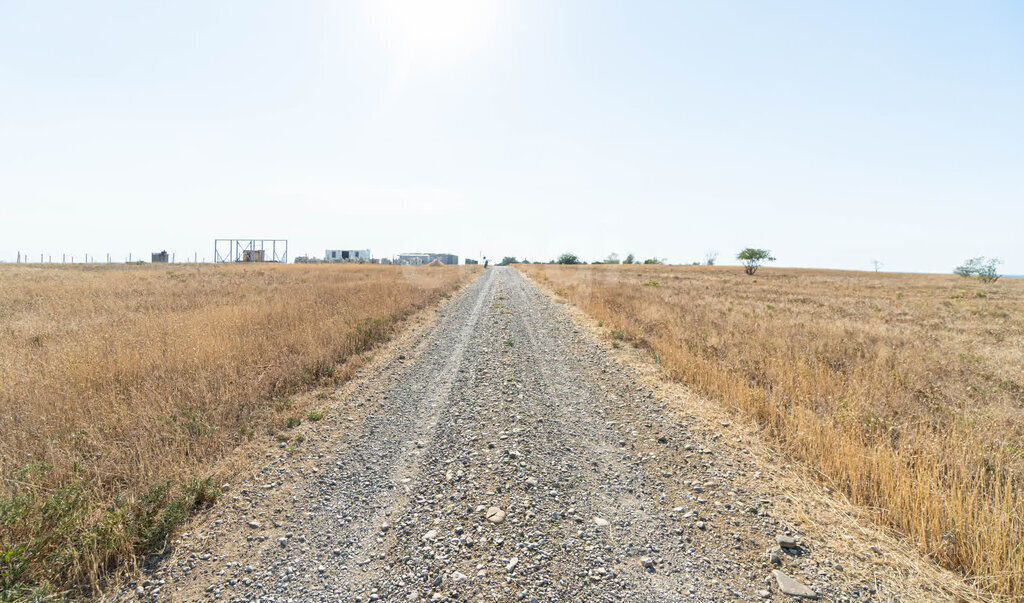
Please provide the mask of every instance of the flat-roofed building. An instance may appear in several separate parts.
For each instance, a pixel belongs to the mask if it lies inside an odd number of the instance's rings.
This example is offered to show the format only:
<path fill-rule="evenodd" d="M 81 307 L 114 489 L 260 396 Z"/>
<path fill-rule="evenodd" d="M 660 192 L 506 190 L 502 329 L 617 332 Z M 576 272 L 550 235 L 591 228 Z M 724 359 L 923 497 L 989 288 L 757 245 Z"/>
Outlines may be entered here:
<path fill-rule="evenodd" d="M 397 263 L 409 265 L 426 265 L 436 260 L 443 264 L 450 265 L 458 265 L 458 256 L 453 254 L 443 253 L 406 253 L 404 254 L 399 254 Z"/>
<path fill-rule="evenodd" d="M 369 249 L 361 250 L 326 250 L 325 255 L 325 261 L 330 262 L 346 262 L 369 263 L 371 259 L 371 253 Z"/>

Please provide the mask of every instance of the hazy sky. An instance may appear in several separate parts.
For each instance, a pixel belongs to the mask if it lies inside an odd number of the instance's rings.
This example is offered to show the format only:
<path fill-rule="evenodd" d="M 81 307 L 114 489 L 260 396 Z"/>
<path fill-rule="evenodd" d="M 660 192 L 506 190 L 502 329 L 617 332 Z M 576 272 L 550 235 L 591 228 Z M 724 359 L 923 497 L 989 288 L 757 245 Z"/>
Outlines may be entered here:
<path fill-rule="evenodd" d="M 969 255 L 1000 256 L 1006 273 L 1024 273 L 1024 4 L 1017 2 L 649 2 L 451 0 L 332 2 L 300 1 L 0 1 L 0 260 L 13 261 L 16 253 L 137 256 L 159 249 L 210 257 L 214 237 L 288 237 L 293 256 L 333 248 L 370 248 L 377 256 L 418 250 L 547 260 L 568 249 L 590 260 L 613 252 L 688 262 L 715 248 L 725 262 L 744 246 L 770 247 L 781 265 L 868 269 L 874 257 L 893 270 L 946 272 Z"/>

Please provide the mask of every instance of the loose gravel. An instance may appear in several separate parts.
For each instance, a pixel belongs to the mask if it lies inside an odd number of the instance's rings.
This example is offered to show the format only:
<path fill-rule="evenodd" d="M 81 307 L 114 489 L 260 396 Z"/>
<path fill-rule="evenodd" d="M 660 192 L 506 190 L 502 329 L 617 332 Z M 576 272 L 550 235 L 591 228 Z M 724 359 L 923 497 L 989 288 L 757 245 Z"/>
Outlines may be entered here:
<path fill-rule="evenodd" d="M 381 370 L 361 378 L 321 421 L 305 429 L 306 440 L 285 445 L 249 482 L 232 487 L 213 510 L 179 539 L 173 553 L 118 594 L 122 600 L 319 601 L 654 601 L 790 600 L 783 592 L 842 601 L 899 600 L 901 589 L 886 573 L 843 570 L 857 560 L 838 559 L 828 548 L 801 540 L 788 519 L 789 501 L 767 497 L 758 487 L 759 469 L 742 451 L 722 445 L 722 432 L 675 410 L 631 369 L 610 359 L 607 344 L 580 329 L 557 304 L 511 268 L 492 268 L 448 302 L 436 324 Z"/>

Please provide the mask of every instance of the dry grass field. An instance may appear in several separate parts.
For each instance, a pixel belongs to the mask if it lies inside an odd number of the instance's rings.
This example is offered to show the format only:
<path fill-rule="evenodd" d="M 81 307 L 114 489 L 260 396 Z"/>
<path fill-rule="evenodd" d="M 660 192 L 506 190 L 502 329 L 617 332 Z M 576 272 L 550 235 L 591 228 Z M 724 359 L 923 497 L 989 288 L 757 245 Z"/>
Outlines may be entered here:
<path fill-rule="evenodd" d="M 0 549 L 0 600 L 49 593 L 87 594 L 98 590 L 111 575 L 136 563 L 140 555 L 160 548 L 171 530 L 195 508 L 216 496 L 219 490 L 207 478 L 216 459 L 253 435 L 280 435 L 301 420 L 318 420 L 318 413 L 299 414 L 288 397 L 308 386 L 345 378 L 343 364 L 387 338 L 410 312 L 437 301 L 478 273 L 475 268 L 318 265 L 318 266 L 261 265 L 73 266 L 0 266 Z"/>
<path fill-rule="evenodd" d="M 925 553 L 993 593 L 1019 600 L 1024 594 L 1024 279 L 1003 279 L 989 286 L 962 277 L 762 268 L 753 278 L 736 267 L 585 266 L 519 265 L 521 269 L 603 322 L 615 346 L 628 343 L 649 348 L 667 375 L 749 417 L 786 453 L 807 463 L 826 482 L 881 522 L 916 542 Z"/>

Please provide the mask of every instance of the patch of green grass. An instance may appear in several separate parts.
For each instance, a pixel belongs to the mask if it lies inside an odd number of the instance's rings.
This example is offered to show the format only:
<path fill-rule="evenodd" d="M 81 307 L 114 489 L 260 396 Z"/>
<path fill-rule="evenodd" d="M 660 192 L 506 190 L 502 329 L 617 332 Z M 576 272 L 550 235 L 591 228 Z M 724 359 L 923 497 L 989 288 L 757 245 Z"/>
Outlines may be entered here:
<path fill-rule="evenodd" d="M 324 418 L 326 412 L 320 411 L 309 411 L 306 416 L 307 419 L 312 422 L 317 422 Z"/>
<path fill-rule="evenodd" d="M 105 551 L 109 561 L 123 554 L 142 556 L 163 550 L 173 531 L 198 509 L 209 506 L 221 494 L 209 478 L 194 477 L 175 486 L 171 480 L 156 484 L 137 500 L 126 500 L 119 497 L 101 504 L 90 485 L 97 477 L 79 468 L 70 482 L 53 489 L 33 487 L 45 482 L 47 469 L 30 469 L 24 473 L 26 487 L 12 496 L 0 500 L 0 591 L 0 601 L 53 599 L 53 584 L 69 585 L 72 590 L 60 596 L 74 598 L 88 595 L 97 585 L 89 582 L 88 569 L 78 562 L 98 550 Z"/>
<path fill-rule="evenodd" d="M 644 286 L 651 287 L 659 287 L 660 285 L 659 281 L 652 279 L 644 283 Z"/>
<path fill-rule="evenodd" d="M 514 343 L 512 339 L 507 339 L 504 341 L 504 345 L 510 347 L 511 347 L 515 344 Z"/>
<path fill-rule="evenodd" d="M 610 333 L 611 339 L 620 341 L 624 340 L 626 335 L 624 330 L 612 330 Z"/>
<path fill-rule="evenodd" d="M 298 417 L 289 417 L 287 421 L 287 427 L 292 428 L 297 427 L 301 425 L 301 419 Z"/>

